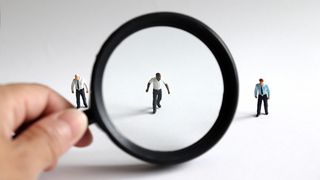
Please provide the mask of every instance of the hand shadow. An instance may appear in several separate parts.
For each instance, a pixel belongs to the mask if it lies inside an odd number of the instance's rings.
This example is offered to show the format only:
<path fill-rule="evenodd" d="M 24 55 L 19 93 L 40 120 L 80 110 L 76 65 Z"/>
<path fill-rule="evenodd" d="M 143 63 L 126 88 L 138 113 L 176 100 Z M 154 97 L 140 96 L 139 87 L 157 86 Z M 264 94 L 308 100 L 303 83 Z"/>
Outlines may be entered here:
<path fill-rule="evenodd" d="M 174 170 L 178 167 L 181 167 L 181 165 L 177 166 L 178 165 L 170 166 L 160 166 L 148 164 L 135 164 L 133 165 L 65 165 L 58 167 L 55 171 L 43 174 L 41 179 L 57 179 L 58 177 L 62 177 L 65 179 L 75 179 L 79 180 L 84 179 L 104 179 L 127 178 L 132 177 L 139 178 L 155 175 L 153 174 L 161 173 Z"/>

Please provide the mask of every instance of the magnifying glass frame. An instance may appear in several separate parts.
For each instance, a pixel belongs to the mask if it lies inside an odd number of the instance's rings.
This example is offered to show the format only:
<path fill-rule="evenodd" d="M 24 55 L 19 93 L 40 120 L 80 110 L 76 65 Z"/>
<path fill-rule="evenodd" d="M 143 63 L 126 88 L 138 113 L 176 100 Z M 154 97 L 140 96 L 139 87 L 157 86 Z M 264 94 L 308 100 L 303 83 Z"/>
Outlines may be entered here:
<path fill-rule="evenodd" d="M 106 40 L 96 58 L 92 74 L 91 85 L 91 96 L 90 109 L 85 111 L 91 124 L 96 123 L 111 139 L 119 147 L 126 152 L 137 158 L 151 163 L 163 165 L 170 165 L 184 162 L 190 160 L 199 156 L 215 145 L 222 137 L 231 123 L 237 107 L 239 86 L 236 68 L 232 57 L 227 47 L 219 36 L 213 30 L 203 23 L 196 19 L 182 14 L 169 12 L 160 12 L 143 15 L 135 18 L 125 23 L 112 33 L 110 37 Z M 155 151 L 144 148 L 134 143 L 129 140 L 119 132 L 112 122 L 107 112 L 102 96 L 103 75 L 109 59 L 115 49 L 124 39 L 138 31 L 144 29 L 157 26 L 166 27 L 174 27 L 188 32 L 196 37 L 204 43 L 215 57 L 221 70 L 224 87 L 223 97 L 220 111 L 216 121 L 207 133 L 203 137 L 193 144 L 182 149 L 171 151 Z"/>

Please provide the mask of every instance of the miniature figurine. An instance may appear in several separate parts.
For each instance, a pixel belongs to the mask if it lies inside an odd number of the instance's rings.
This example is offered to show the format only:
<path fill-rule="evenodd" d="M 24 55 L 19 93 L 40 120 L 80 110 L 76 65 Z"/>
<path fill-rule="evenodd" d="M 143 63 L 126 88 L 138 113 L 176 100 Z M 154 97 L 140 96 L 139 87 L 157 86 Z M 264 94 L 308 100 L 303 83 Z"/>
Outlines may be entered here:
<path fill-rule="evenodd" d="M 170 94 L 170 91 L 167 83 L 166 83 L 162 80 L 161 79 L 161 75 L 160 73 L 156 73 L 156 77 L 151 78 L 148 83 L 147 86 L 146 92 L 148 92 L 151 82 L 153 85 L 153 104 L 152 102 L 153 108 L 153 114 L 156 113 L 156 107 L 157 105 L 160 109 L 161 107 L 160 102 L 162 98 L 162 94 L 161 85 L 164 84 L 167 90 L 168 94 Z"/>
<path fill-rule="evenodd" d="M 74 89 L 76 89 L 76 98 L 77 108 L 79 109 L 81 107 L 80 104 L 80 96 L 82 97 L 83 103 L 86 108 L 88 107 L 86 100 L 86 96 L 85 93 L 84 88 L 86 89 L 86 93 L 89 93 L 87 84 L 86 83 L 80 76 L 81 75 L 75 74 L 75 76 L 73 80 L 71 85 L 71 89 L 72 93 L 74 93 Z"/>
<path fill-rule="evenodd" d="M 264 103 L 265 114 L 268 115 L 268 101 L 270 98 L 270 91 L 268 85 L 264 84 L 264 80 L 263 79 L 259 79 L 259 83 L 257 85 L 256 83 L 254 94 L 255 94 L 255 98 L 258 98 L 257 107 L 257 112 L 256 117 L 258 117 L 260 115 L 262 100 Z"/>

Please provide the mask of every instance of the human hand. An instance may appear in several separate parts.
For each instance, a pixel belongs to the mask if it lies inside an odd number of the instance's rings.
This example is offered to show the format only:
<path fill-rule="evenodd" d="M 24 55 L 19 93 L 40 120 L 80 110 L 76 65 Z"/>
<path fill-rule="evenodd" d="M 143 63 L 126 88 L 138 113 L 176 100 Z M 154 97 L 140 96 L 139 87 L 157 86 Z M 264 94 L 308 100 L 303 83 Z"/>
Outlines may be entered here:
<path fill-rule="evenodd" d="M 44 171 L 53 169 L 57 162 L 59 157 L 75 144 L 80 147 L 89 145 L 92 140 L 92 136 L 90 132 L 87 128 L 87 117 L 80 111 L 75 110 L 65 99 L 52 90 L 42 85 L 30 84 L 13 84 L 11 85 L 4 85 L 0 86 L 0 147 L 0 179 L 37 179 L 40 173 Z M 18 134 L 13 138 L 14 133 L 23 123 L 32 123 L 27 129 Z"/>
<path fill-rule="evenodd" d="M 168 91 L 168 94 L 170 94 L 170 91 Z"/>
<path fill-rule="evenodd" d="M 146 89 L 146 92 L 148 92 L 148 89 Z"/>

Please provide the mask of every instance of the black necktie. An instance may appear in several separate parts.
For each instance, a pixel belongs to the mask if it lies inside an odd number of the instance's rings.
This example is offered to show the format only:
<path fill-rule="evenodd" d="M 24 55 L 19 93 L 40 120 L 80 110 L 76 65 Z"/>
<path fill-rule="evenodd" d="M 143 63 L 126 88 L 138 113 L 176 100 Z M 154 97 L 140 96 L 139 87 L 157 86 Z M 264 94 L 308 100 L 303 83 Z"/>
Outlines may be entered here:
<path fill-rule="evenodd" d="M 80 87 L 79 80 L 77 80 L 77 89 L 80 90 Z"/>
<path fill-rule="evenodd" d="M 263 89 L 261 85 L 261 95 L 265 94 L 263 93 Z"/>

